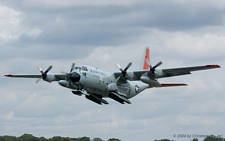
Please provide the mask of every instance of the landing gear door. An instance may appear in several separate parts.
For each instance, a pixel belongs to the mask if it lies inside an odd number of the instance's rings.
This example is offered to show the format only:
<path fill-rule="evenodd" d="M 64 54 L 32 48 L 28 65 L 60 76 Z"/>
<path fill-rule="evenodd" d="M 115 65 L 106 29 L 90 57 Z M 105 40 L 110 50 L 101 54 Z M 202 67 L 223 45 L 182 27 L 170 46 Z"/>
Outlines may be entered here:
<path fill-rule="evenodd" d="M 119 93 L 127 95 L 129 94 L 130 88 L 126 86 L 118 86 L 118 89 Z"/>

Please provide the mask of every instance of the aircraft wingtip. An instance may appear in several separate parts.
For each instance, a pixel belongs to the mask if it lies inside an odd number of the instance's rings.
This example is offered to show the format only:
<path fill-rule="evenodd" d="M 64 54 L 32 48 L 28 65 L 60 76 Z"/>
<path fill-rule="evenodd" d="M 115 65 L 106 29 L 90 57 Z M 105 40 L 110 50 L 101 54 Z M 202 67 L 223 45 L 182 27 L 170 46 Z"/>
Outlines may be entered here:
<path fill-rule="evenodd" d="M 214 68 L 221 68 L 221 66 L 217 64 L 210 64 L 212 65 L 207 65 L 207 67 Z"/>
<path fill-rule="evenodd" d="M 6 74 L 3 76 L 8 77 L 12 77 L 12 75 L 10 74 Z"/>

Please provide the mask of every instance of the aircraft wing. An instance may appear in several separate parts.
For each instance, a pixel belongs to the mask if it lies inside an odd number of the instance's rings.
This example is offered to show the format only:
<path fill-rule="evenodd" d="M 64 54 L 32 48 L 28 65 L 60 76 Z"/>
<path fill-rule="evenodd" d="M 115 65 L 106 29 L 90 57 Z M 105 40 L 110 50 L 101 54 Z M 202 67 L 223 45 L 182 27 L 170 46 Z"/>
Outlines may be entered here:
<path fill-rule="evenodd" d="M 32 74 L 5 74 L 4 76 L 8 77 L 17 78 L 42 78 L 42 75 Z M 65 80 L 65 76 L 67 75 L 63 74 L 50 74 L 49 72 L 48 76 L 51 76 L 49 77 L 54 78 L 54 81 Z"/>
<path fill-rule="evenodd" d="M 120 72 L 114 72 L 113 74 L 116 80 L 117 79 L 118 79 L 117 83 L 126 83 L 126 79 L 127 80 L 133 81 L 140 80 L 140 77 L 144 74 L 149 72 L 149 70 L 139 70 L 137 71 L 127 72 L 128 77 L 124 78 L 126 77 L 122 77 L 122 73 Z"/>
<path fill-rule="evenodd" d="M 130 80 L 128 77 L 128 81 L 129 80 L 133 81 L 140 80 L 141 76 L 148 73 L 148 75 L 152 78 L 156 77 L 158 78 L 171 77 L 175 76 L 191 74 L 191 72 L 196 71 L 211 69 L 220 68 L 220 66 L 218 65 L 206 65 L 204 66 L 200 66 L 188 67 L 176 68 L 166 69 L 158 70 L 159 72 L 160 73 L 156 76 L 152 74 L 151 73 L 149 70 L 143 70 L 133 71 L 133 75 L 134 74 Z M 115 78 L 118 78 L 121 74 L 121 72 L 115 72 L 114 74 Z M 126 78 L 120 78 L 119 80 L 120 82 L 124 83 L 126 82 Z M 128 76 L 130 76 L 129 74 L 131 73 L 127 72 Z"/>
<path fill-rule="evenodd" d="M 162 69 L 162 76 L 159 76 L 159 78 L 168 77 L 183 75 L 190 74 L 192 73 L 190 72 L 197 71 L 211 69 L 220 68 L 220 66 L 218 65 L 204 65 L 206 66 L 202 66 L 188 67 L 178 68 L 166 69 Z"/>
<path fill-rule="evenodd" d="M 12 74 L 5 74 L 4 76 L 8 77 L 17 78 L 42 78 L 42 75 L 33 75 L 19 74 L 14 74 L 16 75 Z"/>

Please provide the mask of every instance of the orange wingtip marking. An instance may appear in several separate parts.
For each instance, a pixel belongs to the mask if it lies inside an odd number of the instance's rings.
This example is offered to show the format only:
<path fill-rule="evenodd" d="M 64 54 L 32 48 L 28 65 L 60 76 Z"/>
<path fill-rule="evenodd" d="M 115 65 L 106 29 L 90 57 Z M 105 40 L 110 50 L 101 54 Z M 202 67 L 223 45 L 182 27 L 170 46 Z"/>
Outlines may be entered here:
<path fill-rule="evenodd" d="M 3 75 L 7 77 L 12 77 L 12 75 L 8 74 Z"/>
<path fill-rule="evenodd" d="M 220 68 L 220 65 L 216 64 L 212 64 L 210 65 L 206 65 L 207 67 L 216 68 Z"/>

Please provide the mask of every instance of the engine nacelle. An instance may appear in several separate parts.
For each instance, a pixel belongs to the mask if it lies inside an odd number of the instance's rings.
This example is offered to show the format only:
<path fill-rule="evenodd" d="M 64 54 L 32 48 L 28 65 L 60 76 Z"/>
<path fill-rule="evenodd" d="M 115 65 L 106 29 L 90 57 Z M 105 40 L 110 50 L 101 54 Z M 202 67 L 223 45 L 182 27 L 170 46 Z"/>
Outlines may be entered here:
<path fill-rule="evenodd" d="M 64 80 L 61 80 L 57 82 L 59 83 L 59 84 L 64 87 L 68 88 L 77 89 L 77 87 L 75 87 L 75 86 L 70 84 L 68 87 L 68 81 Z"/>
<path fill-rule="evenodd" d="M 146 76 L 142 76 L 140 79 L 141 81 L 152 86 L 157 87 L 158 87 L 162 85 L 156 80 L 150 78 Z"/>
<path fill-rule="evenodd" d="M 133 71 L 127 71 L 127 76 L 132 79 L 132 77 L 133 79 L 135 75 L 134 75 Z"/>
<path fill-rule="evenodd" d="M 64 87 L 67 87 L 68 83 L 66 80 L 61 80 L 57 82 L 59 83 L 59 84 Z"/>
<path fill-rule="evenodd" d="M 57 79 L 54 74 L 47 74 L 46 79 L 45 77 L 45 81 L 49 82 L 56 81 L 57 81 Z"/>

